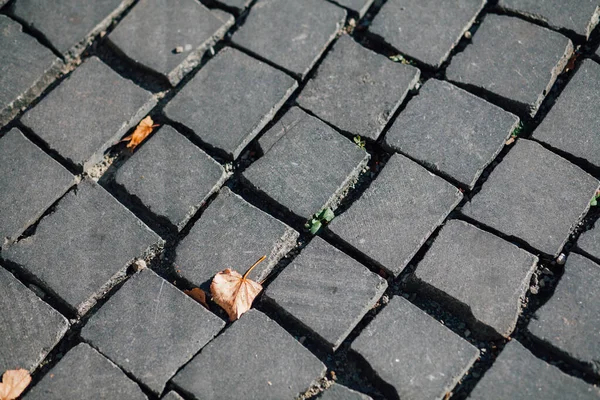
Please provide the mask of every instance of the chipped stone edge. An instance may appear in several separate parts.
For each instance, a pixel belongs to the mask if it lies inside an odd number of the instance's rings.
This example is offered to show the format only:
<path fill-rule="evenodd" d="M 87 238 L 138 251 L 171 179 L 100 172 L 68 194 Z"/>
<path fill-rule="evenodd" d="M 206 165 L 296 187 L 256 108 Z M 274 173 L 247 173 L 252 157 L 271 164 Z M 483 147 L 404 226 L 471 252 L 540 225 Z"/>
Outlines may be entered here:
<path fill-rule="evenodd" d="M 299 237 L 299 232 L 277 220 L 281 225 L 285 226 L 285 231 L 273 246 L 267 258 L 268 261 L 266 266 L 259 275 L 256 276 L 256 281 L 260 282 L 266 279 L 272 271 L 276 264 L 288 253 L 294 248 Z"/>
<path fill-rule="evenodd" d="M 315 210 L 316 213 L 324 209 L 329 208 L 333 210 L 337 209 L 340 204 L 350 188 L 359 180 L 359 177 L 362 172 L 367 166 L 370 159 L 370 154 L 363 150 L 360 150 L 364 152 L 364 155 L 362 159 L 353 169 L 326 202 L 319 210 Z M 309 218 L 312 216 L 308 215 L 307 218 Z"/>

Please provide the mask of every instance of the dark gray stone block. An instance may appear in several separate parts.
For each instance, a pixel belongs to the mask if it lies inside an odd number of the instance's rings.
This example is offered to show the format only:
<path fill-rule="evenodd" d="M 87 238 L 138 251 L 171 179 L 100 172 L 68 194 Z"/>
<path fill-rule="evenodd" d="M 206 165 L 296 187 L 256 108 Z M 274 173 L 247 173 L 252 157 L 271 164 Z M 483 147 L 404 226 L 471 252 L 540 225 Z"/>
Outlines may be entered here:
<path fill-rule="evenodd" d="M 13 369 L 22 368 L 33 371 L 65 334 L 69 326 L 68 321 L 61 314 L 45 303 L 30 290 L 16 279 L 13 275 L 0 266 L 0 309 L 4 310 L 0 314 L 1 333 L 0 338 L 0 368 L 2 372 Z"/>
<path fill-rule="evenodd" d="M 125 275 L 126 267 L 137 257 L 143 256 L 151 246 L 163 243 L 160 238 L 97 184 L 89 180 L 85 180 L 61 199 L 53 213 L 46 216 L 40 221 L 34 234 L 2 250 L 2 257 L 17 264 L 37 279 L 39 283 L 64 301 L 66 305 L 79 314 L 83 314 L 116 283 Z"/>
<path fill-rule="evenodd" d="M 301 2 L 294 0 L 259 0 L 253 7 L 245 23 L 233 36 L 233 42 L 299 76 L 303 79 L 345 23 L 346 14 L 345 10 L 330 3 L 317 0 L 305 0 Z"/>
<path fill-rule="evenodd" d="M 392 0 L 386 2 L 371 24 L 370 31 L 382 37 L 386 41 L 401 52 L 410 56 L 434 68 L 439 68 L 448 57 L 453 48 L 457 45 L 465 32 L 469 29 L 484 6 L 486 2 L 481 0 L 459 0 L 443 6 L 436 0 L 423 0 L 419 1 L 403 0 Z"/>
<path fill-rule="evenodd" d="M 23 116 L 21 121 L 53 149 L 63 157 L 79 167 L 87 168 L 102 160 L 104 151 L 113 145 L 156 104 L 156 99 L 148 92 L 120 76 L 96 57 L 91 57 L 72 73 L 69 78 L 51 92 L 38 104 Z"/>
<path fill-rule="evenodd" d="M 599 186 L 599 182 L 579 168 L 532 141 L 519 139 L 515 145 L 500 164 L 495 168 L 479 193 L 462 210 L 464 214 L 507 235 L 519 238 L 538 250 L 550 255 L 557 256 L 566 242 L 571 231 L 587 211 L 592 197 Z"/>
<path fill-rule="evenodd" d="M 133 8 L 111 33 L 108 38 L 118 49 L 135 62 L 166 77 L 172 85 L 178 84 L 184 76 L 199 64 L 205 51 L 221 39 L 234 22 L 232 15 L 225 22 L 220 19 L 219 14 L 214 14 L 197 0 L 141 0 Z"/>
<path fill-rule="evenodd" d="M 333 384 L 317 399 L 322 400 L 372 400 L 372 398 L 359 392 L 350 389 L 346 387 L 339 384 Z"/>
<path fill-rule="evenodd" d="M 260 282 L 266 278 L 278 261 L 294 247 L 300 234 L 283 223 L 246 202 L 228 189 L 224 187 L 195 224 L 187 235 L 178 245 L 174 262 L 181 276 L 195 285 L 208 291 L 213 276 L 226 268 L 231 268 L 242 273 L 263 255 L 267 255 L 267 259 L 256 267 L 249 275 L 250 279 Z"/>
<path fill-rule="evenodd" d="M 161 394 L 168 380 L 222 329 L 226 323 L 149 269 L 144 269 L 133 277 L 90 319 L 81 332 L 82 337 L 123 369 L 134 376 L 155 393 Z"/>
<path fill-rule="evenodd" d="M 202 141 L 222 151 L 230 158 L 235 159 L 271 119 L 297 87 L 297 82 L 286 74 L 235 49 L 227 48 L 221 52 L 204 67 L 199 72 L 165 108 L 165 113 L 170 119 L 182 123 L 193 130 Z"/>
<path fill-rule="evenodd" d="M 326 368 L 322 363 L 275 322 L 259 311 L 250 310 L 206 347 L 174 377 L 173 383 L 193 399 L 211 400 L 250 399 L 278 400 L 295 398 L 324 375 Z M 244 384 L 232 384 L 232 377 L 236 381 Z"/>
<path fill-rule="evenodd" d="M 328 226 L 332 233 L 350 246 L 366 255 L 383 268 L 397 276 L 401 272 L 432 233 L 463 198 L 459 190 L 402 155 L 393 155 L 376 179 L 362 196 L 345 212 L 333 220 Z"/>
<path fill-rule="evenodd" d="M 181 396 L 174 391 L 171 391 L 166 394 L 166 395 L 161 398 L 164 400 L 184 400 Z"/>
<path fill-rule="evenodd" d="M 600 260 L 600 222 L 596 222 L 596 227 L 591 230 L 584 232 L 579 238 L 577 242 L 577 246 L 579 251 L 583 251 L 587 255 L 591 256 L 597 260 Z"/>
<path fill-rule="evenodd" d="M 394 62 L 383 56 L 364 48 L 346 34 L 338 39 L 331 51 L 319 67 L 315 76 L 308 83 L 298 99 L 298 103 L 322 119 L 347 132 L 376 140 L 387 123 L 399 106 L 408 92 L 418 81 L 421 72 L 414 67 Z"/>
<path fill-rule="evenodd" d="M 265 295 L 274 303 L 317 335 L 330 347 L 335 351 L 351 331 L 382 296 L 388 284 L 384 279 L 370 271 L 364 266 L 318 237 L 315 237 L 311 242 L 291 264 L 287 266 L 269 286 Z"/>
<path fill-rule="evenodd" d="M 369 160 L 368 153 L 318 119 L 297 108 L 292 108 L 282 119 L 280 124 L 265 134 L 267 136 L 278 135 L 279 127 L 283 126 L 284 132 L 263 157 L 252 164 L 243 174 L 249 184 L 298 216 L 306 218 L 327 207 L 336 208 L 342 194 L 357 177 Z"/>
<path fill-rule="evenodd" d="M 534 116 L 543 100 L 573 53 L 573 44 L 569 39 L 553 31 L 514 17 L 492 14 L 488 14 L 472 39 L 472 43 L 462 52 L 455 56 L 446 71 L 446 75 L 449 80 L 486 90 L 514 102 L 520 110 Z"/>
<path fill-rule="evenodd" d="M 385 137 L 386 145 L 395 150 L 426 164 L 472 189 L 485 168 L 491 163 L 500 152 L 519 120 L 517 117 L 473 95 L 446 82 L 431 79 L 419 90 L 419 95 L 412 99 L 394 122 Z"/>
<path fill-rule="evenodd" d="M 370 7 L 374 2 L 374 0 L 333 0 L 333 2 L 341 6 L 349 9 L 357 13 L 359 18 L 362 18 L 366 13 Z"/>
<path fill-rule="evenodd" d="M 480 351 L 476 348 L 402 297 L 394 297 L 352 344 L 352 349 L 359 353 L 371 366 L 378 375 L 395 389 L 399 397 L 416 400 L 442 399 L 453 388 L 478 357 Z"/>
<path fill-rule="evenodd" d="M 419 283 L 425 286 L 425 291 L 431 291 L 440 303 L 457 310 L 474 329 L 480 329 L 484 335 L 509 337 L 515 327 L 522 305 L 521 301 L 529 288 L 531 276 L 536 267 L 538 259 L 531 254 L 500 238 L 459 220 L 451 220 L 444 226 L 432 246 L 427 252 L 415 271 L 415 277 Z M 485 327 L 477 326 L 484 323 Z"/>
<path fill-rule="evenodd" d="M 9 241 L 16 240 L 23 231 L 34 222 L 75 183 L 75 178 L 63 167 L 27 139 L 17 128 L 13 129 L 0 139 L 0 203 L 0 247 L 7 238 Z"/>
<path fill-rule="evenodd" d="M 189 220 L 211 195 L 216 192 L 228 177 L 222 166 L 170 126 L 164 126 L 157 131 L 125 164 L 118 169 L 115 176 L 115 182 L 123 186 L 129 194 L 138 198 L 156 215 L 168 220 L 179 229 L 182 229 Z"/>
<path fill-rule="evenodd" d="M 600 396 L 600 391 L 595 387 L 587 384 L 583 381 L 565 374 L 557 368 L 537 358 L 514 339 L 508 343 L 495 361 L 490 370 L 488 370 L 471 393 L 468 399 L 495 400 L 517 399 L 574 400 L 597 400 Z"/>
<path fill-rule="evenodd" d="M 147 398 L 137 384 L 129 379 L 119 368 L 94 349 L 83 342 L 69 351 L 58 364 L 49 371 L 40 382 L 36 384 L 24 398 L 28 400 L 52 400 L 75 399 L 84 400 L 107 399 L 122 399 L 141 400 Z"/>

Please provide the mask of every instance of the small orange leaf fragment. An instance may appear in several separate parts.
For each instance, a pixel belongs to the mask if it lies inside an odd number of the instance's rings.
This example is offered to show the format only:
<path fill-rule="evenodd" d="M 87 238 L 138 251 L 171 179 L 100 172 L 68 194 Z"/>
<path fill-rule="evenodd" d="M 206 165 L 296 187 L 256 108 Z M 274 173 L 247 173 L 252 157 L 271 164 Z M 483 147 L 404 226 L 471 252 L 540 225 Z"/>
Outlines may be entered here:
<path fill-rule="evenodd" d="M 205 307 L 205 308 L 209 309 L 209 307 L 206 298 L 206 294 L 203 289 L 197 288 L 193 288 L 190 290 L 184 290 L 184 293 Z"/>
<path fill-rule="evenodd" d="M 515 142 L 516 138 L 515 136 L 511 136 L 506 142 L 506 143 L 504 144 L 509 145 Z"/>
<path fill-rule="evenodd" d="M 13 400 L 19 397 L 31 382 L 31 378 L 29 372 L 24 369 L 20 369 L 16 370 L 8 370 L 3 374 L 1 383 L 0 384 L 0 400 Z"/>
<path fill-rule="evenodd" d="M 127 148 L 135 149 L 152 131 L 153 127 L 158 127 L 158 125 L 154 125 L 151 117 L 147 116 L 139 123 L 134 132 L 121 140 L 122 142 L 127 140 Z"/>

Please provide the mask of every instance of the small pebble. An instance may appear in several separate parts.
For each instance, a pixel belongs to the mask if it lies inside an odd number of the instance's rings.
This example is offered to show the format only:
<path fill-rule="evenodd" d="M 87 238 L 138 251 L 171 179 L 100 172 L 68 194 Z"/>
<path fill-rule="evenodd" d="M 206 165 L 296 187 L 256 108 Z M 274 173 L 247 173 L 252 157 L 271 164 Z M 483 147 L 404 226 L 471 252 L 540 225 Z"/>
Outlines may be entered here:
<path fill-rule="evenodd" d="M 184 45 L 183 50 L 187 52 L 187 51 L 191 51 L 192 49 L 192 45 L 190 44 L 185 44 L 185 47 Z"/>
<path fill-rule="evenodd" d="M 470 329 L 469 331 L 468 329 L 464 331 L 464 333 L 465 337 L 469 337 L 471 334 Z"/>
<path fill-rule="evenodd" d="M 147 266 L 146 262 L 142 259 L 136 259 L 133 264 L 133 268 L 135 272 L 138 272 L 142 270 L 147 268 Z"/>
<path fill-rule="evenodd" d="M 302 344 L 305 342 L 306 338 L 307 337 L 303 336 L 299 338 L 299 342 Z"/>
<path fill-rule="evenodd" d="M 182 46 L 178 46 L 172 51 L 176 54 L 182 53 L 184 50 Z"/>
<path fill-rule="evenodd" d="M 481 376 L 480 373 L 479 373 L 475 371 L 472 373 L 472 376 L 475 378 L 479 378 Z"/>
<path fill-rule="evenodd" d="M 541 288 L 545 287 L 545 280 L 543 279 L 539 281 L 539 287 Z"/>
<path fill-rule="evenodd" d="M 556 260 L 557 264 L 560 265 L 564 265 L 566 261 L 567 256 L 563 253 L 561 253 Z"/>
<path fill-rule="evenodd" d="M 466 31 L 464 34 L 464 37 L 469 40 L 472 38 L 472 35 L 470 31 Z"/>
<path fill-rule="evenodd" d="M 538 294 L 538 288 L 534 286 L 531 286 L 530 289 L 531 294 L 535 295 Z"/>

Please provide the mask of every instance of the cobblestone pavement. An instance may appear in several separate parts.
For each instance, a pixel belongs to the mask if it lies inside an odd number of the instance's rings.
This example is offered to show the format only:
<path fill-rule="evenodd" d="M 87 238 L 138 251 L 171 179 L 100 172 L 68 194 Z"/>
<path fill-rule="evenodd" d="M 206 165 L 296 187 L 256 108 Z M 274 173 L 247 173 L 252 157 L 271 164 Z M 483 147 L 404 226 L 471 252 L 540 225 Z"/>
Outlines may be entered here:
<path fill-rule="evenodd" d="M 600 169 L 600 2 L 589 0 L 341 0 L 0 0 L 0 370 L 29 369 L 34 380 L 23 396 L 27 399 L 512 399 L 600 399 L 600 215 L 598 203 Z M 249 276 L 266 287 L 249 311 L 233 324 L 214 302 L 205 309 L 183 291 L 197 287 L 207 290 L 214 274 L 228 267 L 243 272 L 263 254 L 268 258 Z M 159 127 L 132 153 L 121 141 L 148 114 Z M 313 235 L 305 223 L 327 207 L 336 214 Z"/>

